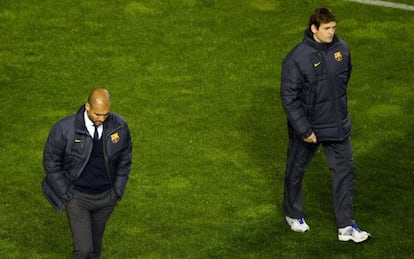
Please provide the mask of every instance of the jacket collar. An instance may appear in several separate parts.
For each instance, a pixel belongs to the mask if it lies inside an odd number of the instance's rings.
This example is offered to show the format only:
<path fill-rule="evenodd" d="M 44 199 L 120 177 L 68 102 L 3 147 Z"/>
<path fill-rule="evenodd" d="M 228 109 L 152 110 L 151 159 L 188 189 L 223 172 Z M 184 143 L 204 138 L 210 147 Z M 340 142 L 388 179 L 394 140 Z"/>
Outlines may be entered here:
<path fill-rule="evenodd" d="M 303 42 L 307 45 L 315 49 L 322 50 L 327 50 L 331 48 L 339 42 L 339 39 L 335 34 L 333 40 L 331 43 L 320 43 L 315 41 L 313 37 L 313 34 L 310 29 L 306 29 L 304 33 L 304 37 Z"/>
<path fill-rule="evenodd" d="M 87 134 L 87 130 L 85 124 L 84 117 L 85 107 L 83 104 L 78 110 L 75 116 L 75 126 L 76 132 L 81 133 Z"/>
<path fill-rule="evenodd" d="M 84 115 L 85 109 L 85 105 L 82 105 L 78 110 L 75 116 L 75 128 L 77 133 L 86 134 L 88 134 L 88 132 L 85 125 Z M 112 113 L 110 113 L 108 117 L 106 119 L 104 123 L 104 132 L 109 132 L 120 126 L 120 124 L 116 122 L 116 121 L 112 115 Z"/>

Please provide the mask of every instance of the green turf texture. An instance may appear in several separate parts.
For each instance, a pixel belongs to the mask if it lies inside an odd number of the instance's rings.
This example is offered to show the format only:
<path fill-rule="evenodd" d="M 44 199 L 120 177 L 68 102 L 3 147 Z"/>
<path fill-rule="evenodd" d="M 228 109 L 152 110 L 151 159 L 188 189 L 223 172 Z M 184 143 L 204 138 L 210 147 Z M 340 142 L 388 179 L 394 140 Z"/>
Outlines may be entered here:
<path fill-rule="evenodd" d="M 340 1 L 203 0 L 69 1 L 3 0 L 0 6 L 0 258 L 70 258 L 72 248 L 65 213 L 57 214 L 42 196 L 39 185 L 44 175 L 42 165 L 42 151 L 50 127 L 59 119 L 74 112 L 84 103 L 91 88 L 97 86 L 107 87 L 113 95 L 113 111 L 123 115 L 129 123 L 134 143 L 133 167 L 125 195 L 109 221 L 104 241 L 103 258 L 410 258 L 414 253 L 413 222 L 414 148 L 413 84 L 414 78 L 414 12 Z M 337 33 L 351 48 L 354 68 L 349 87 L 349 103 L 353 124 L 354 157 L 357 165 L 357 182 L 354 202 L 356 218 L 361 227 L 372 233 L 372 239 L 363 245 L 337 241 L 331 198 L 330 179 L 323 152 L 318 152 L 305 176 L 304 185 L 307 219 L 312 231 L 303 234 L 291 232 L 284 222 L 281 206 L 287 142 L 286 121 L 279 96 L 280 68 L 283 58 L 302 38 L 310 13 L 319 6 L 329 6 L 339 17 Z"/>

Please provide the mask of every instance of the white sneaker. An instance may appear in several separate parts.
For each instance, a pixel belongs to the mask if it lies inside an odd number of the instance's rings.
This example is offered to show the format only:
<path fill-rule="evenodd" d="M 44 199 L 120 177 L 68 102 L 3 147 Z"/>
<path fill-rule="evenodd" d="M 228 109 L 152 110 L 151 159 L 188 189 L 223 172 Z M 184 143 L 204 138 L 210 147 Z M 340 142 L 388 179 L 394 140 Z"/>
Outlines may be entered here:
<path fill-rule="evenodd" d="M 296 232 L 305 232 L 310 230 L 310 228 L 306 223 L 304 219 L 305 218 L 300 218 L 296 219 L 286 216 L 286 221 L 289 226 L 290 226 L 291 230 L 295 231 Z"/>
<path fill-rule="evenodd" d="M 349 241 L 351 240 L 357 243 L 358 243 L 362 242 L 366 240 L 370 237 L 370 233 L 363 231 L 355 224 L 342 228 L 339 228 L 338 231 L 338 239 L 341 241 Z"/>

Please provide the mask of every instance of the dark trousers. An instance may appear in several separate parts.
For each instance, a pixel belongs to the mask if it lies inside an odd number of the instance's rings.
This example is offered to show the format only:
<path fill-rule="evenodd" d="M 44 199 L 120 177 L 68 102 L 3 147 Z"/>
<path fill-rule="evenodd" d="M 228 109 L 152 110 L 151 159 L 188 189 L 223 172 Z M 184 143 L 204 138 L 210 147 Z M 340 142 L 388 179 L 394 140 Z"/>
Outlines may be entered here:
<path fill-rule="evenodd" d="M 352 150 L 352 146 L 350 138 L 340 142 L 323 142 L 319 144 L 312 144 L 304 142 L 300 137 L 289 131 L 289 140 L 287 164 L 286 165 L 284 195 L 283 207 L 286 215 L 293 218 L 301 218 L 305 216 L 304 209 L 304 200 L 302 190 L 302 182 L 305 170 L 311 161 L 319 145 L 321 144 L 324 150 L 331 175 L 332 184 L 333 204 L 337 227 L 341 228 L 355 223 L 353 217 L 353 199 L 355 180 L 355 171 Z"/>
<path fill-rule="evenodd" d="M 101 253 L 103 236 L 106 224 L 115 206 L 117 200 L 116 195 L 112 189 L 99 194 L 88 194 L 75 191 L 73 198 L 66 206 L 67 217 L 71 229 L 73 241 L 73 258 L 99 258 Z"/>

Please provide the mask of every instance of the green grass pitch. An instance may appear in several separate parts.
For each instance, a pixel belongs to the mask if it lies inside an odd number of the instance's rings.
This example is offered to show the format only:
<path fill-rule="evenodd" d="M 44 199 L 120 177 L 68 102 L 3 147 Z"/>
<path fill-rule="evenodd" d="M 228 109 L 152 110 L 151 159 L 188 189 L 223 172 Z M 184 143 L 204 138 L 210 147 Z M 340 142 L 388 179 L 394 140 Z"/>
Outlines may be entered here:
<path fill-rule="evenodd" d="M 134 143 L 133 167 L 125 195 L 109 221 L 104 241 L 103 258 L 411 258 L 414 254 L 413 221 L 414 149 L 414 84 L 414 12 L 342 1 L 212 0 L 111 0 L 67 1 L 2 0 L 0 7 L 0 258 L 70 258 L 72 246 L 65 214 L 55 212 L 40 193 L 40 182 L 43 177 L 42 151 L 50 127 L 59 119 L 74 112 L 84 103 L 91 87 L 106 86 L 113 95 L 113 111 L 123 115 L 129 123 Z M 337 240 L 331 201 L 330 178 L 322 150 L 318 153 L 307 172 L 304 182 L 307 218 L 312 230 L 305 234 L 293 233 L 284 222 L 281 206 L 287 141 L 286 122 L 279 95 L 281 61 L 290 49 L 302 39 L 309 15 L 316 7 L 329 6 L 339 18 L 337 34 L 350 45 L 354 67 L 349 87 L 349 103 L 353 125 L 354 156 L 357 168 L 355 215 L 360 226 L 372 233 L 372 239 L 363 244 L 342 243 Z M 410 5 L 411 0 L 399 1 Z"/>

